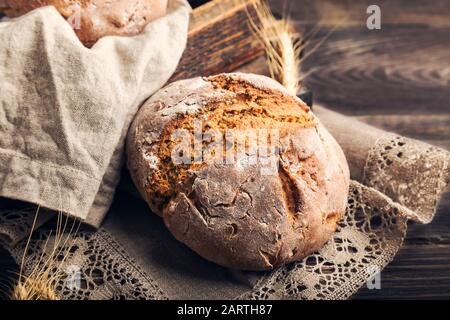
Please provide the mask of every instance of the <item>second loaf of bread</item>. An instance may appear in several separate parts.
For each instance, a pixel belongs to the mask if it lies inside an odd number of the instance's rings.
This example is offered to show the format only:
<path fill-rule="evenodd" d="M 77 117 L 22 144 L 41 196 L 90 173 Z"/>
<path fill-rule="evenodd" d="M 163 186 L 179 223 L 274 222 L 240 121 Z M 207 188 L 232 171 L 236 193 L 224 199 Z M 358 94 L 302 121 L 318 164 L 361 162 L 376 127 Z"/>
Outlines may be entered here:
<path fill-rule="evenodd" d="M 60 12 L 63 17 L 70 20 L 78 37 L 85 45 L 89 47 L 102 37 L 110 35 L 131 36 L 140 33 L 149 22 L 164 15 L 167 9 L 168 0 L 117 0 L 113 1 L 105 0 L 0 0 L 0 11 L 4 12 L 10 17 L 15 17 L 20 16 L 34 9 L 44 6 L 53 5 Z"/>

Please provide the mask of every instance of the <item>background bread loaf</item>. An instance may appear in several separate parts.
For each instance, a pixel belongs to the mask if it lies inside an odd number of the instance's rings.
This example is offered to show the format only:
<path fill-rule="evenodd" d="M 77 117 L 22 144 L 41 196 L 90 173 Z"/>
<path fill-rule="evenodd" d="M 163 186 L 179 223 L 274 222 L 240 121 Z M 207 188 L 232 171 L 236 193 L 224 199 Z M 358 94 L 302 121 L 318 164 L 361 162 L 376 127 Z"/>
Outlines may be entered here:
<path fill-rule="evenodd" d="M 320 248 L 329 240 L 345 210 L 349 185 L 349 172 L 346 160 L 340 147 L 306 105 L 296 97 L 290 95 L 277 82 L 262 76 L 242 74 L 223 74 L 217 76 L 184 80 L 172 84 L 161 90 L 142 107 L 131 128 L 127 142 L 128 165 L 135 184 L 154 212 L 162 216 L 167 227 L 175 237 L 205 258 L 226 267 L 249 270 L 267 270 L 304 257 Z M 261 138 L 263 132 L 269 132 L 267 141 L 275 145 L 275 152 L 253 162 L 249 162 L 250 148 L 243 154 L 235 153 L 235 162 L 224 161 L 228 152 L 236 151 L 237 139 L 225 144 L 224 152 L 209 146 L 234 132 L 239 139 L 247 129 L 257 129 Z M 177 163 L 174 159 L 180 145 L 178 132 L 183 132 L 190 137 L 188 141 L 198 138 L 199 127 L 203 136 L 201 161 L 197 161 L 195 150 L 188 148 L 182 155 L 187 162 Z M 254 141 L 247 137 L 241 144 L 251 148 Z M 205 134 L 212 130 L 220 134 L 205 139 Z"/>
<path fill-rule="evenodd" d="M 17 17 L 42 6 L 53 5 L 65 18 L 70 20 L 80 40 L 87 46 L 92 46 L 96 41 L 102 37 L 111 35 L 129 36 L 139 34 L 149 22 L 159 17 L 163 16 L 166 12 L 168 0 L 117 0 L 113 1 L 105 0 L 0 0 L 0 10 L 10 17 Z"/>

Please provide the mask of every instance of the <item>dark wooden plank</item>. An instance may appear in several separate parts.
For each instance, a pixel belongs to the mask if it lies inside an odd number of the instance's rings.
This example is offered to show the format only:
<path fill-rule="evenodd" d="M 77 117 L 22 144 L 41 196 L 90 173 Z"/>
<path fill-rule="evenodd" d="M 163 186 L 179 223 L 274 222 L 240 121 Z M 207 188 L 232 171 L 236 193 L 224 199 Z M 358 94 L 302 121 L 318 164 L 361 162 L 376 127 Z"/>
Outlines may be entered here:
<path fill-rule="evenodd" d="M 395 259 L 386 269 L 381 272 L 381 290 L 370 290 L 363 288 L 352 298 L 357 299 L 450 299 L 450 254 L 450 245 L 421 245 L 423 246 L 405 244 L 397 255 Z"/>
<path fill-rule="evenodd" d="M 255 36 L 248 22 L 248 16 L 255 17 L 254 4 L 261 0 L 215 0 L 199 7 L 192 12 L 187 47 L 184 53 L 177 69 L 170 81 L 172 81 L 200 76 L 207 76 L 222 72 L 231 72 L 248 62 L 252 61 L 263 54 L 263 48 L 261 44 Z"/>
<path fill-rule="evenodd" d="M 331 35 L 304 63 L 303 70 L 305 74 L 310 74 L 305 82 L 315 93 L 316 101 L 331 106 L 336 110 L 350 115 L 385 114 L 448 114 L 450 102 L 450 93 L 448 89 L 450 81 L 450 28 L 432 28 L 420 26 L 405 26 L 387 26 L 380 32 L 369 31 L 366 27 L 352 27 L 336 29 Z M 331 31 L 324 27 L 311 42 L 311 49 Z"/>
<path fill-rule="evenodd" d="M 274 11 L 280 14 L 284 12 L 289 11 L 293 19 L 301 23 L 321 23 L 331 25 L 365 25 L 367 17 L 366 10 L 369 5 L 375 4 L 379 5 L 382 13 L 382 20 L 383 24 L 421 24 L 439 27 L 446 26 L 450 26 L 450 7 L 447 0 L 379 0 L 377 1 L 369 0 L 269 0 Z"/>
<path fill-rule="evenodd" d="M 322 45 L 308 56 L 302 67 L 303 74 L 307 75 L 305 83 L 313 91 L 316 102 L 348 115 L 430 115 L 449 115 L 450 95 L 450 28 L 432 28 L 421 26 L 408 26 L 403 25 L 386 27 L 380 32 L 373 32 L 361 27 L 349 27 L 336 29 L 329 36 L 330 28 L 323 28 L 310 40 L 309 51 L 323 41 Z M 265 60 L 261 59 L 242 70 L 257 73 L 266 73 Z M 441 131 L 446 130 L 448 126 L 445 119 Z"/>

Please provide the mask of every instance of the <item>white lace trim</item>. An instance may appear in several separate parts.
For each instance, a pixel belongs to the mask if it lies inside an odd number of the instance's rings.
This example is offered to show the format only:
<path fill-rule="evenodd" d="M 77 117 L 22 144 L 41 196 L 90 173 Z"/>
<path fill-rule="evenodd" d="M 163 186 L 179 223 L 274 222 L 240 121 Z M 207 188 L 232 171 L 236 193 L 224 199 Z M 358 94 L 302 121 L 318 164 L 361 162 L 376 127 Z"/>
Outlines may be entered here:
<path fill-rule="evenodd" d="M 414 140 L 393 134 L 386 134 L 378 140 L 376 145 L 369 154 L 364 173 L 363 184 L 374 188 L 415 213 L 410 218 L 423 223 L 429 223 L 433 218 L 438 204 L 442 194 L 449 184 L 450 178 L 450 153 L 442 149 Z"/>

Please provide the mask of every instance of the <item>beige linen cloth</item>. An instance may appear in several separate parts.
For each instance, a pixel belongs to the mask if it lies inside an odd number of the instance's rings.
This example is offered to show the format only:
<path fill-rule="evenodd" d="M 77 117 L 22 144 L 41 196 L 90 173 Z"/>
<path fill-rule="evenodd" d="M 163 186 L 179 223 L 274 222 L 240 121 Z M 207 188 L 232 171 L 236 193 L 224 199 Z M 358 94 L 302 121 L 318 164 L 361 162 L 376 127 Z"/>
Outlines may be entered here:
<path fill-rule="evenodd" d="M 124 139 L 130 123 L 140 104 L 166 83 L 175 70 L 186 44 L 190 9 L 186 0 L 170 0 L 168 14 L 148 25 L 140 35 L 132 37 L 104 37 L 90 49 L 83 46 L 71 27 L 53 7 L 43 7 L 19 18 L 0 23 L 0 196 L 33 203 L 54 210 L 61 211 L 95 226 L 99 225 L 110 206 L 119 177 L 122 164 Z"/>

